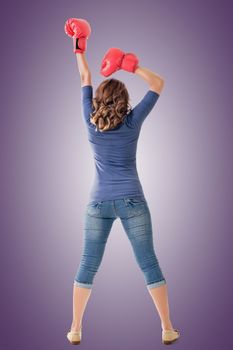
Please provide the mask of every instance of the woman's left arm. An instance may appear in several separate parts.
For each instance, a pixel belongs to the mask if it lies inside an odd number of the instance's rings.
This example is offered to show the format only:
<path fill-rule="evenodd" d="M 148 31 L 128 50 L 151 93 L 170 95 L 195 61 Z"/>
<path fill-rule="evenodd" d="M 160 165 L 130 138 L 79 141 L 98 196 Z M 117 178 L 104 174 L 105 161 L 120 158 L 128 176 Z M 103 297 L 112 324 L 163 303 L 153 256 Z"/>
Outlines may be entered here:
<path fill-rule="evenodd" d="M 91 78 L 91 73 L 89 69 L 87 61 L 85 55 L 85 53 L 76 53 L 76 57 L 79 71 L 80 75 L 81 83 L 81 87 L 85 86 L 86 85 L 92 85 Z"/>

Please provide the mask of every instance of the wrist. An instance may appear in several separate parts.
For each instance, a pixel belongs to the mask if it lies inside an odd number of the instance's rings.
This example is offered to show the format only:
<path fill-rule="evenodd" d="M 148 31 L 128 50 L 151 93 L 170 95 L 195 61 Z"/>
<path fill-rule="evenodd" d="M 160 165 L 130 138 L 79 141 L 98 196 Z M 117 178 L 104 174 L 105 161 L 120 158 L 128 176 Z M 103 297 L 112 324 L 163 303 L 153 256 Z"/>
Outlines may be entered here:
<path fill-rule="evenodd" d="M 139 66 L 137 63 L 136 64 L 133 71 L 134 74 L 138 74 L 136 73 L 138 72 L 140 67 Z"/>
<path fill-rule="evenodd" d="M 138 74 L 140 70 L 141 67 L 138 65 L 137 65 L 134 71 L 135 74 Z"/>
<path fill-rule="evenodd" d="M 86 51 L 86 38 L 79 38 L 73 37 L 73 51 L 76 55 L 76 53 L 80 54 L 81 53 L 85 53 Z"/>

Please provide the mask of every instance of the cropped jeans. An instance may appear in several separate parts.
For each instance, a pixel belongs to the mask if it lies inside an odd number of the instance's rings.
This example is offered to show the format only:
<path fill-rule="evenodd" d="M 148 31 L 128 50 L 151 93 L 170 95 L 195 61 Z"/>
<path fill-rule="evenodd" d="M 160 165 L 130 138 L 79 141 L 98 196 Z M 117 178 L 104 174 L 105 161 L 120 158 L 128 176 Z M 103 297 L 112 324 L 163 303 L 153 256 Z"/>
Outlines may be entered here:
<path fill-rule="evenodd" d="M 107 240 L 111 230 L 114 221 L 119 217 L 123 226 L 125 232 L 131 244 L 136 261 L 143 274 L 147 288 L 152 288 L 157 287 L 166 283 L 166 281 L 160 267 L 154 250 L 152 226 L 150 211 L 146 199 L 127 198 L 101 201 L 90 201 L 86 207 L 84 223 L 84 235 L 82 255 L 77 271 L 75 275 L 73 285 L 85 288 L 92 288 L 94 278 L 101 263 Z"/>

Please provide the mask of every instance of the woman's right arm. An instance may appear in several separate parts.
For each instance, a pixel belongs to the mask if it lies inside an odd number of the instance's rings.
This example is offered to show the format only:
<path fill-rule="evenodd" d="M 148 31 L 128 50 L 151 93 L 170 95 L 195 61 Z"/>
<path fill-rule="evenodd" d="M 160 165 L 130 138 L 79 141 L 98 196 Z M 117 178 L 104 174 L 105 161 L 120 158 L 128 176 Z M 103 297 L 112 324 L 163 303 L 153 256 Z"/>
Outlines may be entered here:
<path fill-rule="evenodd" d="M 135 71 L 134 73 L 136 74 L 149 84 L 149 89 L 159 94 L 160 94 L 164 86 L 164 81 L 162 77 L 145 67 L 138 66 Z"/>

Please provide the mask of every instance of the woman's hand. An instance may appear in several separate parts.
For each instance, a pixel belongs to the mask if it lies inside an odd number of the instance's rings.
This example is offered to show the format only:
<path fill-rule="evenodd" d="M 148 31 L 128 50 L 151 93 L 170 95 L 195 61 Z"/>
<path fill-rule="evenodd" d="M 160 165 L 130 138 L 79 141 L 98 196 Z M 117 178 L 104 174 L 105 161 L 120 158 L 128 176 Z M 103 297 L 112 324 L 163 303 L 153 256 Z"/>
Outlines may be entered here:
<path fill-rule="evenodd" d="M 91 27 L 89 23 L 84 19 L 71 18 L 66 21 L 64 28 L 65 32 L 68 36 L 69 36 L 73 38 L 73 52 L 76 53 L 85 53 L 87 48 L 87 40 L 90 36 L 91 32 Z"/>
<path fill-rule="evenodd" d="M 91 79 L 91 75 L 85 55 L 87 47 L 87 40 L 91 33 L 91 27 L 89 23 L 84 19 L 71 18 L 66 21 L 64 29 L 67 35 L 73 38 L 73 50 L 76 55 L 77 62 L 80 75 L 81 82 L 81 86 L 92 85 Z"/>
<path fill-rule="evenodd" d="M 122 49 L 116 48 L 110 48 L 106 53 L 102 59 L 100 73 L 104 76 L 106 77 L 110 75 L 116 71 L 120 69 L 126 70 L 126 71 L 134 73 L 138 66 L 139 61 L 136 55 L 132 53 L 126 53 L 121 50 Z"/>

